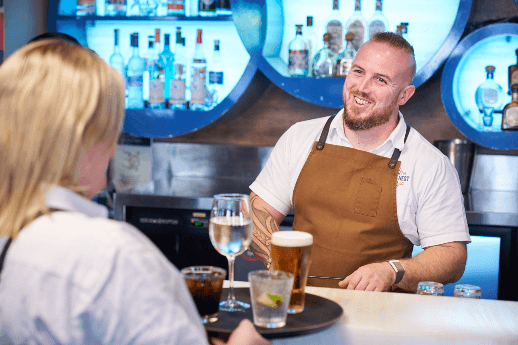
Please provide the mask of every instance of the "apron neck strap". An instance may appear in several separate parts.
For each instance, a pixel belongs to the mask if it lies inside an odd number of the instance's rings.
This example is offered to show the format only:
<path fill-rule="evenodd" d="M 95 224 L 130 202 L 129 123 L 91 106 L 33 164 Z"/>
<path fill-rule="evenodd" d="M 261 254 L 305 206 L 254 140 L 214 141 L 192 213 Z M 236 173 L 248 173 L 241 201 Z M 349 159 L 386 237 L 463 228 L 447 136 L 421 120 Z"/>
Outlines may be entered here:
<path fill-rule="evenodd" d="M 392 156 L 388 164 L 388 167 L 394 170 L 399 159 L 400 153 L 401 155 L 401 150 L 395 148 Z M 404 143 L 406 143 L 411 127 L 407 124 L 406 126 L 407 126 L 405 135 L 404 139 Z"/>
<path fill-rule="evenodd" d="M 317 150 L 323 150 L 325 143 L 329 130 L 331 123 L 336 115 L 332 115 L 327 121 L 322 131 L 321 135 L 317 144 L 316 147 Z"/>

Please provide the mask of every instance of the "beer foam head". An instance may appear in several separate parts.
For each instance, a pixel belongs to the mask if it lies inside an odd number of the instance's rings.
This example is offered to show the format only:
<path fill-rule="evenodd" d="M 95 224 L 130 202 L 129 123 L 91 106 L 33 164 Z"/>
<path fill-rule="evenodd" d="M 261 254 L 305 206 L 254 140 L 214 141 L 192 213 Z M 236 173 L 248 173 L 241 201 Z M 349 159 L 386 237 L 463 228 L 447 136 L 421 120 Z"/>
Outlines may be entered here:
<path fill-rule="evenodd" d="M 298 231 L 277 231 L 272 234 L 271 243 L 278 246 L 287 247 L 302 247 L 309 246 L 313 244 L 313 236 L 309 233 Z"/>

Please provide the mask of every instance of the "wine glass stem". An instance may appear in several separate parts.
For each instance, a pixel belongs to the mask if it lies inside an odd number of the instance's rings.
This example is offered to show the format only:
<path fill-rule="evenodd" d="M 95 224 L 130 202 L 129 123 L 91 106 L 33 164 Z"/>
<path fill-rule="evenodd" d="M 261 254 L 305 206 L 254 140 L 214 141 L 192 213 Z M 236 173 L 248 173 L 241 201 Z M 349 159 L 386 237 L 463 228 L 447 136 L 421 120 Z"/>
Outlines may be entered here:
<path fill-rule="evenodd" d="M 228 295 L 227 302 L 228 303 L 232 305 L 235 305 L 236 300 L 235 299 L 233 287 L 234 285 L 234 269 L 235 257 L 232 255 L 228 255 L 230 256 L 227 256 L 228 261 L 229 275 L 229 285 L 230 291 Z"/>

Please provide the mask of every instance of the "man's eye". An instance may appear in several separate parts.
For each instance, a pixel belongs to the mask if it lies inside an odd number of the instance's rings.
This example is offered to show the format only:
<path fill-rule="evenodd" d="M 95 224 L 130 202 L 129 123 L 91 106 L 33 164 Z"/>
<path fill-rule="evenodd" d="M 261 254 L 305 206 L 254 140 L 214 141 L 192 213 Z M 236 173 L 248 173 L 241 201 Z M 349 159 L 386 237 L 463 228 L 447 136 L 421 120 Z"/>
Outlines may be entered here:
<path fill-rule="evenodd" d="M 385 79 L 384 79 L 380 77 L 378 79 L 379 82 L 383 83 L 387 84 L 386 83 Z"/>

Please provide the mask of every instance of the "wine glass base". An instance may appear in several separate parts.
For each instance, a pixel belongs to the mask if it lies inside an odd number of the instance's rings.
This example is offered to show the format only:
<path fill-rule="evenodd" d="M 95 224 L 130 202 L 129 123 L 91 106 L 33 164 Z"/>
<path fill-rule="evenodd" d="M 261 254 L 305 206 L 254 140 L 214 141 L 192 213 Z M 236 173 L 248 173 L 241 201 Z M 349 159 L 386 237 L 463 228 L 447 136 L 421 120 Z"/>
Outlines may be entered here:
<path fill-rule="evenodd" d="M 234 312 L 237 311 L 243 311 L 250 308 L 250 304 L 244 302 L 238 301 L 233 302 L 235 303 L 229 303 L 229 301 L 222 301 L 224 302 L 220 302 L 219 310 L 222 311 Z"/>

